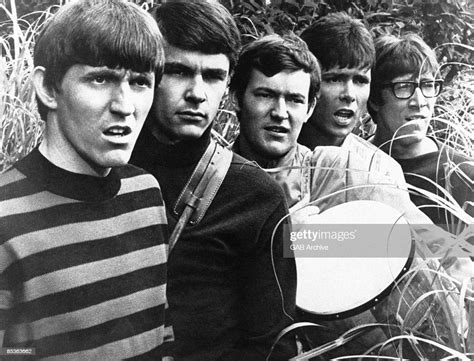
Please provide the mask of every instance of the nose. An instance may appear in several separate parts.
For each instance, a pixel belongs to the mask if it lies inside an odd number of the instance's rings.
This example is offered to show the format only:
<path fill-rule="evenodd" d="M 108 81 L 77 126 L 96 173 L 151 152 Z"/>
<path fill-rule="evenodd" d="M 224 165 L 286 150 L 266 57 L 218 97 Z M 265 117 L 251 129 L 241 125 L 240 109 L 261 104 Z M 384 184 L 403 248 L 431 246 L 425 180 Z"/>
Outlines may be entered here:
<path fill-rule="evenodd" d="M 114 92 L 113 97 L 111 104 L 111 111 L 122 116 L 129 116 L 135 112 L 135 106 L 133 100 L 132 92 L 128 81 L 123 81 L 120 85 Z"/>
<path fill-rule="evenodd" d="M 276 99 L 273 105 L 271 115 L 273 118 L 282 119 L 286 119 L 288 116 L 288 111 L 286 103 L 286 100 L 282 97 L 278 97 L 280 98 Z"/>
<path fill-rule="evenodd" d="M 347 80 L 349 81 L 344 82 L 343 87 L 340 94 L 340 100 L 341 100 L 345 102 L 351 103 L 355 101 L 355 88 L 353 83 L 351 80 Z"/>
<path fill-rule="evenodd" d="M 205 101 L 207 97 L 206 95 L 205 84 L 203 79 L 201 75 L 196 75 L 190 82 L 187 90 L 185 96 L 186 100 L 197 104 Z"/>
<path fill-rule="evenodd" d="M 409 100 L 409 106 L 417 108 L 421 108 L 427 105 L 428 103 L 426 98 L 423 94 L 420 88 L 421 87 L 416 87 L 414 93 L 410 99 Z"/>

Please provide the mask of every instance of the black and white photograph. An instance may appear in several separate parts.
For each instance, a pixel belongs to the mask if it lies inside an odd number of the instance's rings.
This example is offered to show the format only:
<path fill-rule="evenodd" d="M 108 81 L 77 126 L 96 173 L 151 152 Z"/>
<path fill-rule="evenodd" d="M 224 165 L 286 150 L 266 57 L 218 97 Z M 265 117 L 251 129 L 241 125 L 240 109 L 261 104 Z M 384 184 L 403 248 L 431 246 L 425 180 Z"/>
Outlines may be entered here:
<path fill-rule="evenodd" d="M 0 361 L 145 360 L 154 361 L 471 360 L 474 353 L 474 2 L 461 0 L 0 0 Z"/>

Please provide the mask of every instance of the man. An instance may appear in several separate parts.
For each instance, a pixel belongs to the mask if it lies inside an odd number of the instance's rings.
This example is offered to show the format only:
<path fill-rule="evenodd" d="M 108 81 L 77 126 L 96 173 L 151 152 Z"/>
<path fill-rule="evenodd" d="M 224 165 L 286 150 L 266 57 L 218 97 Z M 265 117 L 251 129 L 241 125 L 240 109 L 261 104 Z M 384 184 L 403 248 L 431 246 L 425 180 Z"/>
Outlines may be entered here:
<path fill-rule="evenodd" d="M 282 258 L 282 241 L 284 234 L 280 228 L 272 235 L 278 222 L 287 214 L 285 199 L 280 189 L 264 172 L 240 157 L 233 155 L 230 167 L 205 215 L 198 223 L 186 224 L 169 257 L 168 296 L 175 337 L 174 354 L 180 360 L 262 360 L 269 354 L 272 343 L 279 331 L 292 322 L 295 292 L 295 260 Z M 165 39 L 165 69 L 163 78 L 156 90 L 152 108 L 133 154 L 132 161 L 155 175 L 162 186 L 171 232 L 182 215 L 175 206 L 186 192 L 181 191 L 190 184 L 193 173 L 211 143 L 211 128 L 238 54 L 240 37 L 233 18 L 221 4 L 208 2 L 194 3 L 164 3 L 153 12 Z M 273 355 L 285 359 L 295 355 L 292 343 L 278 345 Z M 201 202 L 208 203 L 210 199 L 204 198 Z"/>
<path fill-rule="evenodd" d="M 334 13 L 318 19 L 301 34 L 301 38 L 306 42 L 310 50 L 318 59 L 322 68 L 321 94 L 316 108 L 311 118 L 303 127 L 299 137 L 298 142 L 307 146 L 312 149 L 320 145 L 329 145 L 342 146 L 347 137 L 352 138 L 351 133 L 365 108 L 370 90 L 371 68 L 374 62 L 375 51 L 371 34 L 361 21 L 352 18 L 344 13 Z"/>
<path fill-rule="evenodd" d="M 429 124 L 432 118 L 436 99 L 442 89 L 442 81 L 436 78 L 439 67 L 434 51 L 416 34 L 407 34 L 399 38 L 392 36 L 383 36 L 375 40 L 376 60 L 372 73 L 371 93 L 369 100 L 369 110 L 377 127 L 372 142 L 393 157 L 402 167 L 408 183 L 446 199 L 445 190 L 452 195 L 460 206 L 469 208 L 469 202 L 474 202 L 474 172 L 473 161 L 450 147 L 427 135 Z M 409 194 L 412 200 L 436 224 L 448 226 L 454 231 L 456 223 L 445 207 L 423 195 Z"/>
<path fill-rule="evenodd" d="M 282 187 L 291 207 L 304 198 L 309 169 L 302 168 L 311 153 L 308 148 L 296 143 L 301 128 L 310 116 L 316 104 L 316 98 L 320 85 L 320 71 L 316 58 L 309 51 L 305 43 L 295 35 L 269 35 L 250 43 L 242 52 L 234 75 L 229 87 L 237 99 L 237 110 L 241 132 L 234 145 L 234 151 L 246 158 L 257 162 L 263 168 L 280 170 L 270 173 Z"/>
<path fill-rule="evenodd" d="M 42 144 L 0 177 L 0 346 L 18 348 L 31 348 L 37 359 L 59 360 L 107 360 L 128 358 L 157 360 L 163 357 L 163 342 L 171 340 L 171 329 L 164 326 L 166 282 L 166 216 L 158 184 L 152 176 L 127 164 L 133 147 L 152 103 L 155 74 L 159 80 L 163 65 L 162 37 L 152 17 L 137 6 L 122 0 L 81 0 L 62 7 L 43 30 L 37 41 L 34 52 L 35 68 L 32 75 L 40 113 L 46 125 Z"/>

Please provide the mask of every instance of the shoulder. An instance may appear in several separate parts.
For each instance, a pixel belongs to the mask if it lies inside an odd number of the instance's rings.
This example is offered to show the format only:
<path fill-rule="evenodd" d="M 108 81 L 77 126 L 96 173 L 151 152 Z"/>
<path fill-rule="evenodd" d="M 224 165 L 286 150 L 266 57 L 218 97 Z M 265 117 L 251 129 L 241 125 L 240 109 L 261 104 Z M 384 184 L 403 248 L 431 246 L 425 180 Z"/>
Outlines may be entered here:
<path fill-rule="evenodd" d="M 131 164 L 126 165 L 121 167 L 115 168 L 117 173 L 122 182 L 133 182 L 139 185 L 147 185 L 151 187 L 155 187 L 160 188 L 158 181 L 155 177 L 143 169 Z"/>
<path fill-rule="evenodd" d="M 398 172 L 402 172 L 401 168 L 399 164 L 396 160 L 374 145 L 368 141 L 361 138 L 356 135 L 351 133 L 346 139 L 342 147 L 347 149 L 350 153 L 358 155 L 362 159 L 368 162 L 367 166 L 369 170 L 383 170 L 392 169 Z"/>
<path fill-rule="evenodd" d="M 361 154 L 376 154 L 381 157 L 386 158 L 384 157 L 391 158 L 387 154 L 370 142 L 352 133 L 350 133 L 346 138 L 341 147 L 347 149 L 351 151 L 359 152 Z"/>
<path fill-rule="evenodd" d="M 263 197 L 279 202 L 284 201 L 284 195 L 281 188 L 256 162 L 250 161 L 234 153 L 230 168 L 223 184 L 235 190 L 238 195 L 246 197 L 250 196 Z"/>
<path fill-rule="evenodd" d="M 1 189 L 22 180 L 26 179 L 26 176 L 17 169 L 13 167 L 12 167 L 0 175 L 0 189 Z"/>
<path fill-rule="evenodd" d="M 447 163 L 451 166 L 448 167 L 456 172 L 463 171 L 464 176 L 472 180 L 474 179 L 474 159 L 449 146 L 438 142 L 438 147 L 439 145 L 441 155 L 442 163 Z"/>
<path fill-rule="evenodd" d="M 20 165 L 27 166 L 29 161 L 30 155 L 28 155 L 16 163 L 6 171 L 0 175 L 0 202 L 7 200 L 10 200 L 27 196 L 36 192 L 38 187 L 32 178 L 27 176 L 21 169 Z"/>

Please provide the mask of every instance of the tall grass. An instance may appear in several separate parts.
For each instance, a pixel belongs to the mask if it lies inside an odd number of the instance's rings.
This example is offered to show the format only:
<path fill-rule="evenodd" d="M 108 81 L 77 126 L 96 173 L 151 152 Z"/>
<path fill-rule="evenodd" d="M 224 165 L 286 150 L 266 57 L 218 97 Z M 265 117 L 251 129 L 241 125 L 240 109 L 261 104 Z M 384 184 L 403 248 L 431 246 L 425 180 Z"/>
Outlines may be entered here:
<path fill-rule="evenodd" d="M 35 19 L 30 22 L 24 18 L 18 18 L 14 0 L 10 3 L 11 11 L 0 3 L 0 10 L 7 19 L 1 24 L 3 31 L 0 40 L 0 123 L 1 127 L 0 140 L 0 173 L 8 168 L 14 163 L 29 153 L 40 141 L 44 125 L 39 116 L 37 110 L 34 92 L 30 82 L 30 77 L 33 66 L 33 60 L 32 53 L 35 36 L 50 14 L 48 11 L 31 14 L 27 17 Z"/>

